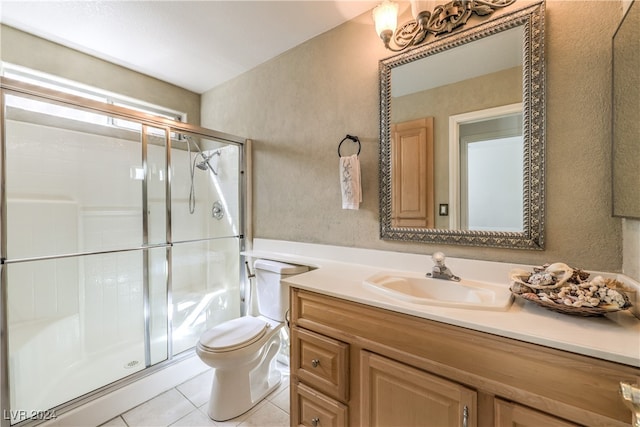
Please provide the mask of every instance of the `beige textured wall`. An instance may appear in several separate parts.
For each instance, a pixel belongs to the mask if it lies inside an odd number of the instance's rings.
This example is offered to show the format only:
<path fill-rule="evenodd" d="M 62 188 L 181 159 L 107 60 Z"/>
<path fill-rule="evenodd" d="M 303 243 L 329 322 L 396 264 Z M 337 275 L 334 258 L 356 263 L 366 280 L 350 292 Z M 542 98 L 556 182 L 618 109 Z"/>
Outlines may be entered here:
<path fill-rule="evenodd" d="M 228 83 L 203 94 L 202 121 L 204 126 L 255 139 L 254 190 L 254 227 L 256 237 L 427 254 L 439 249 L 455 257 L 529 263 L 563 261 L 582 268 L 618 271 L 622 268 L 621 219 L 611 218 L 610 175 L 610 47 L 612 34 L 621 16 L 621 3 L 612 1 L 551 1 L 547 2 L 546 22 L 547 122 L 546 251 L 531 251 L 406 243 L 380 240 L 378 220 L 378 151 L 379 133 L 377 60 L 389 55 L 377 39 L 368 13 L 289 51 Z M 362 139 L 363 202 L 358 212 L 340 209 L 337 144 L 347 133 L 357 135 Z"/>
<path fill-rule="evenodd" d="M 179 87 L 66 47 L 1 24 L 0 29 L 0 58 L 4 61 L 79 82 L 88 85 L 182 112 L 187 112 L 187 122 L 196 125 L 200 124 L 200 95 Z"/>

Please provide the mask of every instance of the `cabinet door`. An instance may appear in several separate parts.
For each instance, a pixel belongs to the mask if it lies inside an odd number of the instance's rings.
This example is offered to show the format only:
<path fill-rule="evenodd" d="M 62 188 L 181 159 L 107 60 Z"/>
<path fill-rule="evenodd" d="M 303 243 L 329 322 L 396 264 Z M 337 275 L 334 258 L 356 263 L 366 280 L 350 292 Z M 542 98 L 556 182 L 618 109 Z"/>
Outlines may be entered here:
<path fill-rule="evenodd" d="M 370 426 L 439 427 L 476 427 L 476 395 L 475 391 L 390 359 L 365 351 L 361 351 L 361 395 L 362 399 L 361 412 L 362 425 Z"/>
<path fill-rule="evenodd" d="M 510 402 L 496 398 L 494 403 L 495 413 L 495 427 L 578 427 L 578 425 L 564 421 L 550 415 Z"/>

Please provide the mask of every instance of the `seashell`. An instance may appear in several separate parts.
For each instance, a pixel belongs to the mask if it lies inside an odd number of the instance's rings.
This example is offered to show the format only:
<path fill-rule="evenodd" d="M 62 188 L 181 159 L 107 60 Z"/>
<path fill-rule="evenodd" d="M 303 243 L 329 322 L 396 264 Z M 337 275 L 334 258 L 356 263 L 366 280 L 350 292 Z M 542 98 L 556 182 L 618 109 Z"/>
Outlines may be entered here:
<path fill-rule="evenodd" d="M 523 283 L 519 282 L 514 282 L 511 286 L 511 291 L 518 294 L 531 293 L 535 292 L 534 291 L 533 289 Z"/>
<path fill-rule="evenodd" d="M 520 295 L 522 296 L 522 297 L 529 300 L 539 300 L 539 298 L 537 294 L 533 293 L 525 293 Z"/>
<path fill-rule="evenodd" d="M 553 274 L 546 272 L 538 272 L 540 273 L 535 273 L 530 276 L 527 282 L 533 285 L 542 287 L 543 286 L 553 285 L 556 283 L 556 279 Z"/>
<path fill-rule="evenodd" d="M 545 271 L 548 266 L 551 265 L 548 263 L 543 264 L 545 265 L 533 267 L 533 271 L 536 272 L 540 272 Z"/>
<path fill-rule="evenodd" d="M 512 283 L 520 283 L 524 285 L 528 285 L 527 279 L 531 276 L 531 273 L 525 270 L 521 269 L 512 269 L 510 272 L 510 278 Z"/>
<path fill-rule="evenodd" d="M 625 290 L 625 287 L 623 283 L 616 280 L 616 279 L 609 278 L 607 279 L 603 279 L 604 282 L 606 287 L 623 291 Z"/>
<path fill-rule="evenodd" d="M 555 303 L 555 301 L 551 298 L 545 294 L 540 295 L 539 293 L 540 300 L 548 302 Z"/>
<path fill-rule="evenodd" d="M 555 263 L 548 266 L 545 271 L 552 274 L 556 279 L 556 285 L 559 287 L 569 280 L 573 276 L 574 271 L 571 267 L 564 263 Z"/>
<path fill-rule="evenodd" d="M 587 278 L 588 279 L 590 275 L 590 273 L 584 271 L 579 269 L 574 269 L 574 271 L 572 277 L 568 280 L 571 282 L 581 284 L 579 283 L 584 283 L 588 282 Z"/>

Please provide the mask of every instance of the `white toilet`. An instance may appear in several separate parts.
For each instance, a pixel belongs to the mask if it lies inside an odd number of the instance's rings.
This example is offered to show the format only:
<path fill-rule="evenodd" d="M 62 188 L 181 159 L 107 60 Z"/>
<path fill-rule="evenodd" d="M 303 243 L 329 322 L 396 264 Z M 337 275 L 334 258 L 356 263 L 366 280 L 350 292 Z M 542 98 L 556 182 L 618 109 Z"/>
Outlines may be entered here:
<path fill-rule="evenodd" d="M 227 321 L 203 333 L 196 347 L 196 352 L 203 362 L 215 369 L 208 411 L 209 417 L 216 421 L 224 421 L 235 417 L 247 411 L 257 404 L 281 382 L 281 373 L 276 367 L 276 357 L 280 349 L 281 341 L 281 329 L 285 324 L 285 315 L 289 306 L 289 287 L 281 283 L 281 279 L 308 271 L 308 267 L 266 260 L 257 260 L 254 262 L 256 294 L 260 316 L 247 316 Z"/>

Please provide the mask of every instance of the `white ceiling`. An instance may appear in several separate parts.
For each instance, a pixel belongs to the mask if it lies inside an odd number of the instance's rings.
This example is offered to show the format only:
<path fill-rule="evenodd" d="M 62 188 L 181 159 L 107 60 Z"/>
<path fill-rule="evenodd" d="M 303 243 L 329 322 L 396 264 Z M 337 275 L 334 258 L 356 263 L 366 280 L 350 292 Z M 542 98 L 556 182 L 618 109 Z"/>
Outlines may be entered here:
<path fill-rule="evenodd" d="M 0 0 L 0 22 L 10 26 L 171 83 L 197 93 L 202 93 L 234 77 L 243 73 L 301 43 L 333 28 L 375 7 L 380 1 L 356 0 L 333 0 L 243 1 L 203 0 L 197 1 L 175 0 L 166 1 L 118 0 L 52 1 Z"/>

